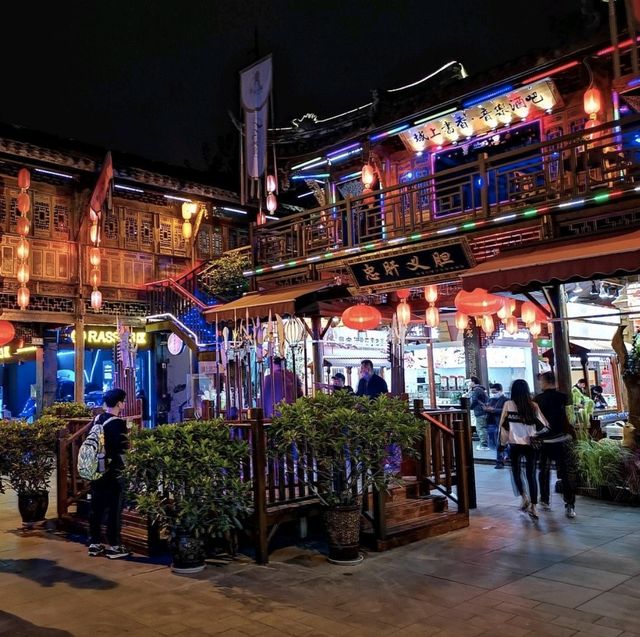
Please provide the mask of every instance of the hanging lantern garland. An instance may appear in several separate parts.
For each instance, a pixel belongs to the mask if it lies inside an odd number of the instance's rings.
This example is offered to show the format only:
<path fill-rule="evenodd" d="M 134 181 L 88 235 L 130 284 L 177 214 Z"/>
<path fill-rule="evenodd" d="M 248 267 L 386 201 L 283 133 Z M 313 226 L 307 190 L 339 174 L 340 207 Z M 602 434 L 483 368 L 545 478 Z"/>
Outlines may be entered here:
<path fill-rule="evenodd" d="M 278 204 L 276 195 L 277 185 L 277 181 L 275 176 L 271 174 L 267 174 L 265 180 L 267 194 L 266 201 L 266 208 L 272 215 L 277 210 Z M 258 226 L 264 225 L 267 221 L 266 214 L 260 209 L 256 218 L 256 222 Z"/>
<path fill-rule="evenodd" d="M 429 304 L 429 306 L 426 310 L 425 315 L 425 322 L 428 327 L 433 328 L 438 328 L 440 320 L 438 308 L 434 305 L 438 297 L 438 290 L 437 285 L 429 285 L 425 287 L 424 294 L 425 298 Z"/>
<path fill-rule="evenodd" d="M 97 287 L 100 285 L 100 269 L 101 257 L 99 245 L 100 241 L 100 211 L 96 211 L 91 208 L 89 214 L 91 223 L 90 230 L 90 240 L 93 245 L 89 250 L 89 262 L 91 266 L 89 277 L 89 281 L 92 287 L 92 292 L 90 298 L 90 303 L 93 310 L 99 312 L 102 306 L 102 294 Z"/>
<path fill-rule="evenodd" d="M 18 173 L 18 186 L 20 189 L 17 199 L 16 205 L 20 215 L 16 222 L 16 228 L 20 238 L 16 251 L 17 257 L 17 279 L 20 284 L 17 294 L 17 305 L 23 310 L 28 306 L 30 298 L 29 290 L 27 286 L 30 276 L 28 260 L 30 249 L 29 242 L 27 238 L 30 231 L 30 221 L 27 215 L 30 210 L 30 198 L 28 192 L 30 185 L 30 172 L 25 168 L 21 168 Z"/>

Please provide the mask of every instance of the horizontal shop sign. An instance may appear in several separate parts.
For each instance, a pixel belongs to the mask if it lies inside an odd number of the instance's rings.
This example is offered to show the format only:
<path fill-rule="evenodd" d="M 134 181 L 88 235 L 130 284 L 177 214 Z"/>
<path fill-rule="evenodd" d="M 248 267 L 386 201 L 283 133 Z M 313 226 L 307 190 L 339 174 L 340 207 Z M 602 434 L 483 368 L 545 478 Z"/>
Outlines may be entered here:
<path fill-rule="evenodd" d="M 453 279 L 458 272 L 474 267 L 475 261 L 464 238 L 441 243 L 427 247 L 400 248 L 382 253 L 356 257 L 346 262 L 353 276 L 358 291 L 381 291 Z"/>
<path fill-rule="evenodd" d="M 116 328 L 95 328 L 87 327 L 84 331 L 85 346 L 91 348 L 110 348 L 119 344 L 120 340 L 120 336 Z M 140 349 L 148 348 L 150 344 L 150 334 L 142 330 L 130 330 L 132 344 L 137 346 Z M 75 344 L 76 340 L 76 333 L 73 329 L 68 336 L 69 340 Z"/>

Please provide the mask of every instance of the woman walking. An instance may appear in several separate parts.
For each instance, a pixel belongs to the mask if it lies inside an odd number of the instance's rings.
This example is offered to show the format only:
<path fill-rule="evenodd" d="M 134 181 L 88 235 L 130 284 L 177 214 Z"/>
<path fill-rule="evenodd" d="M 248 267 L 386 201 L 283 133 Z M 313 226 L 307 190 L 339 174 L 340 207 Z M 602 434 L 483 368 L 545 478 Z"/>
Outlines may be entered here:
<path fill-rule="evenodd" d="M 525 380 L 519 379 L 513 382 L 511 389 L 511 397 L 504 405 L 500 421 L 500 441 L 502 445 L 509 444 L 512 470 L 515 486 L 522 498 L 521 510 L 526 511 L 534 519 L 538 518 L 536 507 L 537 503 L 536 458 L 537 454 L 531 443 L 531 438 L 538 429 L 542 429 L 548 425 L 538 405 L 532 399 L 528 384 Z M 525 463 L 525 472 L 528 488 L 528 496 L 524 489 L 521 472 L 523 459 Z"/>

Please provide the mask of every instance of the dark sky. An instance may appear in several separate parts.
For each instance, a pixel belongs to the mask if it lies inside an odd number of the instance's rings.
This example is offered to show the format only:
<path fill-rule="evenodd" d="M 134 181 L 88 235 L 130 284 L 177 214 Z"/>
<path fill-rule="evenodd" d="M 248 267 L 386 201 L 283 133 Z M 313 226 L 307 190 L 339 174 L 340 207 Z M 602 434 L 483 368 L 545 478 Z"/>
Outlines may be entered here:
<path fill-rule="evenodd" d="M 230 131 L 228 108 L 238 113 L 238 70 L 255 60 L 254 33 L 258 28 L 260 54 L 274 53 L 275 113 L 278 125 L 285 125 L 295 116 L 314 111 L 322 118 L 369 101 L 371 87 L 392 88 L 419 79 L 450 59 L 458 59 L 471 74 L 535 49 L 557 45 L 564 28 L 580 20 L 580 4 L 605 5 L 593 0 L 534 0 L 511 2 L 504 0 L 269 0 L 122 0 L 82 1 L 65 0 L 24 4 L 25 11 L 4 22 L 0 44 L 3 72 L 0 120 L 181 165 L 186 158 L 196 165 L 202 165 L 201 146 Z"/>

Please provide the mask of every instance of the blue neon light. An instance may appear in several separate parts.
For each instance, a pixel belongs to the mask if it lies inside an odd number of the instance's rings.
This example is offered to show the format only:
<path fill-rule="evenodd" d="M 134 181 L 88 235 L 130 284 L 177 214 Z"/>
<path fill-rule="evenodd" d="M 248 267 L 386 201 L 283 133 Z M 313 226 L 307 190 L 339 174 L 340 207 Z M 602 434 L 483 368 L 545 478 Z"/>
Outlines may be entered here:
<path fill-rule="evenodd" d="M 357 148 L 359 151 L 361 148 L 360 144 L 358 142 L 351 144 L 342 148 L 327 153 L 327 158 L 331 159 L 335 156 L 340 154 Z"/>
<path fill-rule="evenodd" d="M 298 175 L 294 175 L 290 178 L 293 180 L 302 180 L 318 178 L 324 178 L 329 177 L 329 173 L 320 173 L 320 174 Z"/>
<path fill-rule="evenodd" d="M 484 93 L 467 101 L 463 102 L 462 106 L 465 109 L 501 95 L 509 92 L 513 90 L 513 85 L 504 85 L 486 93 Z"/>
<path fill-rule="evenodd" d="M 405 124 L 389 130 L 382 133 L 379 133 L 370 137 L 370 141 L 376 141 L 385 137 L 393 135 L 409 128 L 409 124 Z"/>

